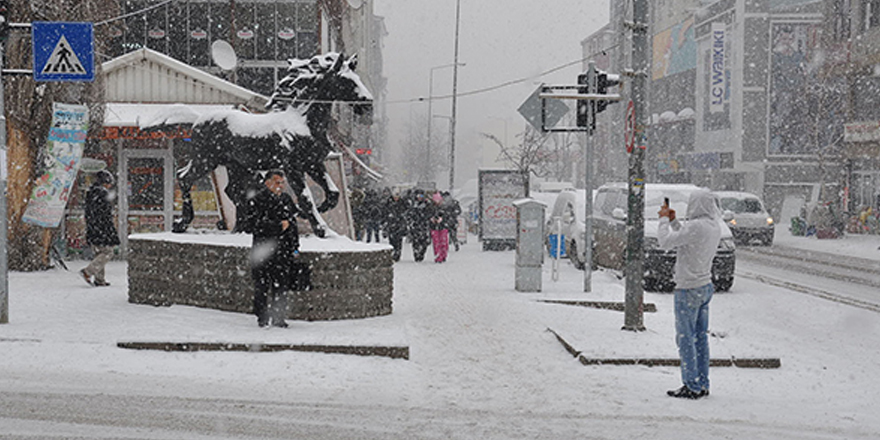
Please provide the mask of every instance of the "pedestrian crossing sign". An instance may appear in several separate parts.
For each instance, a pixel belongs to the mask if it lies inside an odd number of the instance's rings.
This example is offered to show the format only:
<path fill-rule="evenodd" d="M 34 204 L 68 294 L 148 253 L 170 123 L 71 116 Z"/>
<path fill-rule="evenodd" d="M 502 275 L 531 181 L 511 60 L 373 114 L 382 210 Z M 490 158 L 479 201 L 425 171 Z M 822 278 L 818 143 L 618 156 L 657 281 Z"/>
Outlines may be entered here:
<path fill-rule="evenodd" d="M 32 22 L 33 57 L 33 76 L 35 81 L 74 82 L 90 82 L 95 80 L 93 23 L 77 22 Z"/>

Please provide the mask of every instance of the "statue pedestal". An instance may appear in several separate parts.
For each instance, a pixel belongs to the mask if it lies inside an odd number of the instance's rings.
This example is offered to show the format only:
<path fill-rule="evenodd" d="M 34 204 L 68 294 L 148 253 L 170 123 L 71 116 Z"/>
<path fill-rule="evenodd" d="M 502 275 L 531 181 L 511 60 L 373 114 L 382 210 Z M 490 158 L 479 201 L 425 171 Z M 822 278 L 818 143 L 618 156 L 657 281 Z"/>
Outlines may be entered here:
<path fill-rule="evenodd" d="M 129 302 L 162 306 L 180 304 L 243 313 L 252 313 L 253 291 L 249 260 L 251 235 L 220 232 L 205 234 L 194 233 L 181 234 L 165 233 L 130 235 L 129 240 L 128 275 L 129 281 Z M 392 313 L 393 273 L 392 247 L 385 245 L 354 242 L 343 236 L 338 236 L 321 239 L 310 236 L 301 238 L 300 259 L 311 266 L 311 290 L 303 292 L 289 292 L 289 318 L 297 320 L 324 320 L 355 319 L 386 315 Z"/>

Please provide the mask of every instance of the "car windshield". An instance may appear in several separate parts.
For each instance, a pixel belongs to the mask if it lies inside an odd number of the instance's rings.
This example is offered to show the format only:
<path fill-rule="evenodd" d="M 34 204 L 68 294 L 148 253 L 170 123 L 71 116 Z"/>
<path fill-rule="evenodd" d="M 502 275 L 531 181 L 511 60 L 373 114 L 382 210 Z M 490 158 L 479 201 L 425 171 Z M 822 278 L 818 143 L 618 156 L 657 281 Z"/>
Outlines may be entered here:
<path fill-rule="evenodd" d="M 721 198 L 721 208 L 726 211 L 731 211 L 735 213 L 758 213 L 762 212 L 761 202 L 757 199 L 751 198 L 742 199 L 734 198 Z"/>

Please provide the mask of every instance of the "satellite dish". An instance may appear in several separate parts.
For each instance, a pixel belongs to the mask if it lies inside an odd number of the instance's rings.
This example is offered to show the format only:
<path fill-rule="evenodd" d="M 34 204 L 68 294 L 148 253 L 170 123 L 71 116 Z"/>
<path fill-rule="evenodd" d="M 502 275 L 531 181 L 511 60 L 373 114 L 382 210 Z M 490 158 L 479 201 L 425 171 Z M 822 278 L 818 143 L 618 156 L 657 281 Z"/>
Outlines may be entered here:
<path fill-rule="evenodd" d="M 349 5 L 354 9 L 358 9 L 362 6 L 363 2 L 363 0 L 348 0 Z"/>
<path fill-rule="evenodd" d="M 213 62 L 222 69 L 227 71 L 235 69 L 237 65 L 237 57 L 233 47 L 228 42 L 221 40 L 212 42 L 211 51 Z"/>

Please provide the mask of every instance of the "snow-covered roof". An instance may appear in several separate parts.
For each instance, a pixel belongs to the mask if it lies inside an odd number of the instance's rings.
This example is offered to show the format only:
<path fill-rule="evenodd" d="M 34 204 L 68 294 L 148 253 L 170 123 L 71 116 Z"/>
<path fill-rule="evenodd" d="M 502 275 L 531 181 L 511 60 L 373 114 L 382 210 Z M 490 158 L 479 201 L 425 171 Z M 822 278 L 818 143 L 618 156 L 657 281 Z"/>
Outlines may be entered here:
<path fill-rule="evenodd" d="M 269 98 L 229 82 L 163 54 L 149 49 L 145 48 L 123 55 L 101 64 L 104 78 L 105 98 L 107 102 L 213 104 L 246 104 L 261 108 Z"/>
<path fill-rule="evenodd" d="M 132 103 L 121 103 L 109 102 L 105 104 L 104 125 L 120 127 L 139 126 L 141 122 L 146 121 L 155 120 L 161 116 L 170 114 L 180 105 L 176 104 L 154 104 Z M 203 105 L 193 104 L 186 107 L 199 114 L 204 115 L 210 114 L 222 110 L 232 109 L 233 105 Z"/>

